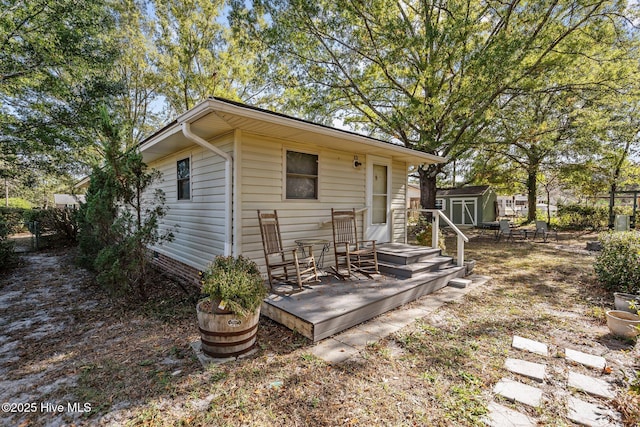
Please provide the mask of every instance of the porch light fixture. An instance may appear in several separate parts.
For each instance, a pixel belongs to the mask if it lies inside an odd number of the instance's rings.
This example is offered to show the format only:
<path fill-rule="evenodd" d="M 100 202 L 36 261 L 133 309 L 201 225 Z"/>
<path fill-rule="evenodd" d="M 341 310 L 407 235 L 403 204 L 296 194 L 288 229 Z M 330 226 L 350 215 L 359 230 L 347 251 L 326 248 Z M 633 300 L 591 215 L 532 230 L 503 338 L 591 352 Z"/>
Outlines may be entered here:
<path fill-rule="evenodd" d="M 358 167 L 362 165 L 362 163 L 358 161 L 358 155 L 354 155 L 353 166 L 353 167 L 357 169 Z"/>

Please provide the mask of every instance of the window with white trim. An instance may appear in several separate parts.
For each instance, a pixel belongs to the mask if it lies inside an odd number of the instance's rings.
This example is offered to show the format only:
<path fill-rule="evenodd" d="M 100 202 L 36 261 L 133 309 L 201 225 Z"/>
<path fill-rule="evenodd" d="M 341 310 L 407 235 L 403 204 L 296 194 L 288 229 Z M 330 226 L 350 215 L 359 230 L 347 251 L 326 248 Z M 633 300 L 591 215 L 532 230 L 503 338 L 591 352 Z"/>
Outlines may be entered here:
<path fill-rule="evenodd" d="M 435 204 L 435 209 L 441 210 L 445 210 L 445 200 L 443 199 L 436 199 Z"/>
<path fill-rule="evenodd" d="M 292 151 L 286 151 L 286 199 L 318 199 L 318 155 L 311 154 Z"/>
<path fill-rule="evenodd" d="M 190 160 L 191 159 L 188 158 L 177 161 L 177 200 L 190 200 Z"/>

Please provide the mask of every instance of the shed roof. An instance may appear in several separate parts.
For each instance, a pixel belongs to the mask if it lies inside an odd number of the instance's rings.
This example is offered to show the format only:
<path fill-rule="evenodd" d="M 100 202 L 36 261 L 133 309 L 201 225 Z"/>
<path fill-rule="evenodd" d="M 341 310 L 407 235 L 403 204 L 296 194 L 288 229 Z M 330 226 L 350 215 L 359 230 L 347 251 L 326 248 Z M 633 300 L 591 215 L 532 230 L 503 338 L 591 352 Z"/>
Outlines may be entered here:
<path fill-rule="evenodd" d="M 444 158 L 408 148 L 401 145 L 352 132 L 312 122 L 221 98 L 212 97 L 203 101 L 140 143 L 140 149 L 146 162 L 152 161 L 188 147 L 192 142 L 183 137 L 181 123 L 190 123 L 192 131 L 203 139 L 208 140 L 236 129 L 286 140 L 297 141 L 310 141 L 320 146 L 344 151 L 345 143 L 349 143 L 349 150 L 366 154 L 390 155 L 394 158 L 414 165 L 445 162 Z"/>
<path fill-rule="evenodd" d="M 468 186 L 455 188 L 441 189 L 437 189 L 437 196 L 481 196 L 485 194 L 491 187 L 487 185 L 480 185 L 478 186 Z"/>

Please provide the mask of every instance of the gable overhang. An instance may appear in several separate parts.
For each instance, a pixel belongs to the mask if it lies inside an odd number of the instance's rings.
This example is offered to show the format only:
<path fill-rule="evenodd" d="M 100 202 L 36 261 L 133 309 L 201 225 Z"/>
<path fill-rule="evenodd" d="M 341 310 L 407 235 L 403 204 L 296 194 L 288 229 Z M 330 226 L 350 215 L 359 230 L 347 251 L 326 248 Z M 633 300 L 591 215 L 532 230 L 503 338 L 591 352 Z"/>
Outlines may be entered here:
<path fill-rule="evenodd" d="M 182 134 L 182 123 L 189 123 L 194 134 L 208 141 L 237 129 L 249 133 L 300 143 L 307 143 L 335 150 L 388 157 L 414 166 L 445 162 L 444 158 L 407 148 L 400 145 L 365 136 L 348 131 L 317 124 L 234 102 L 213 98 L 209 98 L 183 114 L 174 121 L 143 142 L 140 147 L 145 162 L 150 162 L 186 148 L 194 144 Z"/>

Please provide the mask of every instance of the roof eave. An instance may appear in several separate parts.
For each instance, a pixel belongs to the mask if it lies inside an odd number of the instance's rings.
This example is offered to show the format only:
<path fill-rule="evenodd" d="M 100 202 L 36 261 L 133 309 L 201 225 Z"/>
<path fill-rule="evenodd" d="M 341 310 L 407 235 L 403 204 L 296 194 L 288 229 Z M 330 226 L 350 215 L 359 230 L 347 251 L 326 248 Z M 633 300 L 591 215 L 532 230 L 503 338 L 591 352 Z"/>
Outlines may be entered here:
<path fill-rule="evenodd" d="M 395 157 L 413 165 L 440 163 L 446 162 L 446 158 L 411 149 L 405 147 L 352 132 L 318 124 L 238 103 L 214 98 L 208 98 L 181 115 L 170 125 L 141 144 L 140 151 L 144 151 L 170 135 L 181 131 L 180 124 L 185 122 L 191 123 L 210 114 L 229 114 L 240 115 L 257 120 L 265 121 L 277 125 L 285 126 L 347 140 L 390 151 L 396 153 Z"/>

